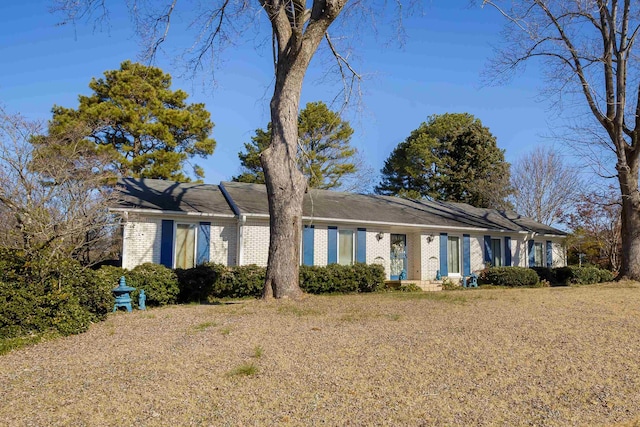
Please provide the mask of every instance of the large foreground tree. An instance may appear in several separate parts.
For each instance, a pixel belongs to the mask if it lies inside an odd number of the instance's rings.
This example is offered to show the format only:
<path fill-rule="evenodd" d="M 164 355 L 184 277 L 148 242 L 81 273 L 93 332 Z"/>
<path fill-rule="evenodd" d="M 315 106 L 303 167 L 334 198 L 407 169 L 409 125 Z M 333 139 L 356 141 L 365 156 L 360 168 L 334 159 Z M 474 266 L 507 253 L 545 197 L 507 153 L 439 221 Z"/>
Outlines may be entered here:
<path fill-rule="evenodd" d="M 509 180 L 509 165 L 504 158 L 504 150 L 497 148 L 496 140 L 487 127 L 483 126 L 480 120 L 467 113 L 448 113 L 430 117 L 404 141 L 397 146 L 386 161 L 382 171 L 382 178 L 375 190 L 378 194 L 391 195 L 399 195 L 405 197 L 467 203 L 477 207 L 501 209 L 510 207 L 507 198 L 511 191 Z"/>
<path fill-rule="evenodd" d="M 557 89 L 557 95 L 578 96 L 591 119 L 602 132 L 603 137 L 592 131 L 584 139 L 589 147 L 577 146 L 591 150 L 600 146 L 615 156 L 615 177 L 618 183 L 622 202 L 621 215 L 622 253 L 620 276 L 640 281 L 640 196 L 638 183 L 640 166 L 640 91 L 639 54 L 637 40 L 640 29 L 640 3 L 632 0 L 535 0 L 507 2 L 484 0 L 482 4 L 494 6 L 507 20 L 506 33 L 503 38 L 509 42 L 496 58 L 495 67 L 500 72 L 511 71 L 531 60 L 540 59 L 548 72 L 550 87 Z"/>
<path fill-rule="evenodd" d="M 49 124 L 49 134 L 54 141 L 71 130 L 87 124 L 91 132 L 85 137 L 111 158 L 115 171 L 122 176 L 190 181 L 189 173 L 186 169 L 186 162 L 196 156 L 205 157 L 213 153 L 215 142 L 210 136 L 213 126 L 209 113 L 201 103 L 190 104 L 186 102 L 188 95 L 182 90 L 171 90 L 171 76 L 158 68 L 125 61 L 118 70 L 105 71 L 104 78 L 92 79 L 89 86 L 94 93 L 90 96 L 79 96 L 79 105 L 77 109 L 54 106 L 52 119 Z M 198 180 L 204 177 L 203 169 L 195 164 L 192 173 Z M 46 144 L 48 138 L 42 138 L 41 142 Z"/>
<path fill-rule="evenodd" d="M 169 0 L 150 2 L 132 0 L 127 3 L 135 15 L 139 33 L 147 43 L 151 54 L 155 53 L 168 34 L 172 18 L 181 5 L 186 5 L 195 17 L 190 28 L 197 28 L 196 39 L 189 50 L 195 68 L 202 66 L 202 61 L 237 38 L 254 37 L 256 17 L 264 16 L 268 18 L 272 43 L 274 74 L 274 90 L 270 105 L 272 130 L 270 146 L 260 154 L 265 177 L 270 211 L 270 240 L 267 270 L 263 298 L 299 297 L 301 293 L 298 282 L 301 234 L 302 202 L 308 181 L 300 170 L 296 159 L 298 136 L 297 122 L 302 84 L 311 60 L 323 39 L 336 58 L 338 71 L 342 73 L 346 81 L 358 77 L 337 50 L 327 30 L 346 9 L 354 13 L 352 22 L 357 28 L 361 20 L 375 16 L 384 18 L 386 13 L 395 13 L 385 1 L 364 2 L 349 0 L 351 7 L 346 8 L 348 0 L 241 0 L 235 1 L 221 0 L 206 2 Z M 104 0 L 57 0 L 57 9 L 65 13 L 69 21 L 79 20 L 104 11 Z M 401 11 L 404 4 L 399 1 L 392 4 Z"/>
<path fill-rule="evenodd" d="M 348 122 L 342 119 L 338 113 L 331 110 L 322 102 L 313 102 L 307 104 L 300 114 L 298 119 L 299 143 L 297 156 L 300 169 L 306 177 L 310 188 L 327 189 L 344 188 L 358 172 L 360 163 L 357 156 L 357 150 L 350 145 L 350 139 L 353 134 L 353 130 Z M 239 176 L 232 178 L 236 181 L 265 184 L 265 180 L 260 157 L 260 153 L 268 147 L 271 139 L 271 123 L 266 130 L 258 128 L 250 143 L 245 143 L 245 151 L 238 154 L 243 170 Z"/>

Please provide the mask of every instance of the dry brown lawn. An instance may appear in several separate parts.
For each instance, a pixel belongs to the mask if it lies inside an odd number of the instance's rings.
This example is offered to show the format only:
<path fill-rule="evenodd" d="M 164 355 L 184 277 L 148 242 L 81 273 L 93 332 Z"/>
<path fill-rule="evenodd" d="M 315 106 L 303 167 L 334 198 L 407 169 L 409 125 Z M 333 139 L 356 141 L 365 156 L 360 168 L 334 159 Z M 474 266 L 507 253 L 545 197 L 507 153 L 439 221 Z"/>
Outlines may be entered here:
<path fill-rule="evenodd" d="M 584 287 L 511 290 L 477 290 L 413 294 L 386 294 L 310 297 L 300 302 L 243 301 L 221 305 L 175 306 L 128 314 L 121 311 L 81 335 L 48 341 L 0 356 L 0 424 L 13 426 L 100 425 L 148 426 L 165 425 L 241 426 L 256 425 L 505 425 L 638 425 L 640 414 L 640 285 L 635 282 Z"/>

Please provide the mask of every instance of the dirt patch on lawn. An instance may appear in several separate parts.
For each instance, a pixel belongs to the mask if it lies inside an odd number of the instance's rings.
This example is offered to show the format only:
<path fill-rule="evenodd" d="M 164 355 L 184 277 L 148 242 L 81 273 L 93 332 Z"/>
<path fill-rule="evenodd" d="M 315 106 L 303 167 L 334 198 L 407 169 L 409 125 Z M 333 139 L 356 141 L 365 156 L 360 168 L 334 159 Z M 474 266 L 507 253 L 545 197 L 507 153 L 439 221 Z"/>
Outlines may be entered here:
<path fill-rule="evenodd" d="M 177 306 L 132 313 L 116 313 L 84 334 L 37 344 L 0 357 L 0 424 L 13 426 L 102 425 L 151 426 L 162 425 L 231 426 L 260 425 L 596 425 L 630 424 L 640 416 L 640 285 L 632 283 L 584 287 L 513 290 L 475 290 L 437 293 L 334 296 L 310 296 L 300 302 L 243 301 L 233 304 L 201 306 Z"/>

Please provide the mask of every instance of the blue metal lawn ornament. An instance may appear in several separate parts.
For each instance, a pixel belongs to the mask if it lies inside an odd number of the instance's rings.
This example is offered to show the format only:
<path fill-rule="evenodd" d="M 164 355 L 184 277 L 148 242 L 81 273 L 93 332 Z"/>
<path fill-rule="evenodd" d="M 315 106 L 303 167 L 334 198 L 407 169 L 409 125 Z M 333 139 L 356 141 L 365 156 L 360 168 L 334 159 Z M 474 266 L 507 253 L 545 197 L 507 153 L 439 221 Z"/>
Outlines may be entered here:
<path fill-rule="evenodd" d="M 146 295 L 143 289 L 141 289 L 139 295 L 138 306 L 139 310 L 146 310 L 146 304 L 145 306 L 146 300 Z"/>
<path fill-rule="evenodd" d="M 436 280 L 438 280 L 438 281 L 442 279 L 442 277 L 440 271 L 441 270 L 437 270 L 436 275 Z"/>
<path fill-rule="evenodd" d="M 115 296 L 115 302 L 113 312 L 117 311 L 117 309 L 121 307 L 125 308 L 129 312 L 133 311 L 132 310 L 130 292 L 137 289 L 126 285 L 125 277 L 121 276 L 118 286 L 112 290 Z"/>

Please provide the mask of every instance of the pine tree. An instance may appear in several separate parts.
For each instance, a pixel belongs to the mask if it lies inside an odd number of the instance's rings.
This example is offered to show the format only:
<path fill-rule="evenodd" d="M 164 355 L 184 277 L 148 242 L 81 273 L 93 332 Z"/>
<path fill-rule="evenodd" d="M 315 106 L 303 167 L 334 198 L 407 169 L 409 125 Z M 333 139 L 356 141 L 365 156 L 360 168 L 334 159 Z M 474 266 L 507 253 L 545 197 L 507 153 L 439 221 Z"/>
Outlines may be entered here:
<path fill-rule="evenodd" d="M 509 182 L 509 164 L 505 162 L 504 151 L 498 148 L 494 137 L 481 121 L 468 113 L 456 114 L 447 113 L 442 115 L 434 115 L 412 132 L 408 138 L 397 146 L 386 161 L 382 171 L 382 179 L 374 191 L 379 194 L 467 203 L 477 207 L 504 209 L 510 207 L 507 198 L 512 192 Z"/>
<path fill-rule="evenodd" d="M 334 189 L 343 187 L 348 179 L 358 173 L 357 150 L 350 145 L 350 141 L 353 131 L 348 122 L 341 119 L 338 113 L 332 111 L 322 102 L 308 103 L 300 113 L 298 118 L 299 144 L 297 156 L 299 167 L 307 178 L 310 188 L 327 189 Z M 271 136 L 271 123 L 266 130 L 258 128 L 250 143 L 244 143 L 245 151 L 238 154 L 243 169 L 241 174 L 233 178 L 234 181 L 257 183 L 264 183 L 264 174 L 260 160 L 260 154 L 269 144 Z"/>
<path fill-rule="evenodd" d="M 93 92 L 91 96 L 79 96 L 79 105 L 77 109 L 53 106 L 53 119 L 49 122 L 48 137 L 53 139 L 71 129 L 82 125 L 93 130 L 85 137 L 94 143 L 98 151 L 110 155 L 115 170 L 120 176 L 168 179 L 179 181 L 190 181 L 185 169 L 187 160 L 196 156 L 205 157 L 213 153 L 216 142 L 209 136 L 214 126 L 203 103 L 186 104 L 187 94 L 181 90 L 171 91 L 171 76 L 158 68 L 125 61 L 118 70 L 105 71 L 104 78 L 92 79 L 89 85 Z M 194 164 L 192 174 L 200 180 L 204 175 L 202 168 Z M 47 136 L 33 141 L 46 146 Z"/>

